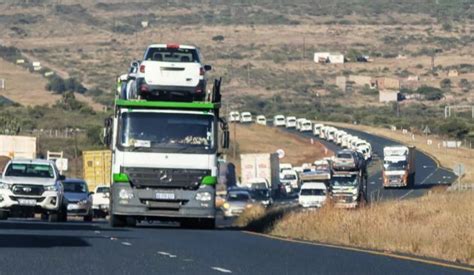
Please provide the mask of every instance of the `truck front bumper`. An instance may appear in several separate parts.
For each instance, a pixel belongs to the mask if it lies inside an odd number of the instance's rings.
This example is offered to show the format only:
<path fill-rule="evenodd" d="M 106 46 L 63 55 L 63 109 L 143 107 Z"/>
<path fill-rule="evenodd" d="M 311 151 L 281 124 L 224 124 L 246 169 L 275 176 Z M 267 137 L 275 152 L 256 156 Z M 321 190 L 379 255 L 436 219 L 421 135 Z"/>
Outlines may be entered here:
<path fill-rule="evenodd" d="M 10 190 L 0 190 L 0 209 L 6 211 L 13 209 L 11 208 L 19 209 L 26 208 L 30 209 L 34 208 L 36 212 L 42 212 L 39 210 L 50 211 L 59 211 L 59 194 L 54 191 L 46 191 L 40 196 L 22 196 L 16 195 Z"/>
<path fill-rule="evenodd" d="M 111 214 L 115 215 L 141 217 L 148 217 L 185 218 L 215 218 L 216 214 L 215 203 L 215 191 L 213 187 L 209 186 L 205 186 L 196 190 L 181 190 L 159 189 L 137 189 L 131 188 L 129 184 L 125 183 L 114 183 L 111 189 L 112 198 L 111 203 Z M 195 199 L 198 192 L 204 193 L 208 191 L 211 195 L 211 200 L 207 201 L 200 201 Z M 157 199 L 158 195 L 163 193 L 172 194 L 174 198 L 165 200 L 161 199 Z M 129 196 L 126 198 L 125 194 Z"/>

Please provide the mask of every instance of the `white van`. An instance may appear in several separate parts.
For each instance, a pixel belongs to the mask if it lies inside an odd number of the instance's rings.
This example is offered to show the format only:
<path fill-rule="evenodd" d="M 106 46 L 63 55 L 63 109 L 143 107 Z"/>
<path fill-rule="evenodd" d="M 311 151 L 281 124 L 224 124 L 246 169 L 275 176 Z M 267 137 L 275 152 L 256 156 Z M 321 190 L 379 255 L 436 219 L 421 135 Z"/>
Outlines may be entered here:
<path fill-rule="evenodd" d="M 299 205 L 305 208 L 316 207 L 318 208 L 323 206 L 326 200 L 327 196 L 327 189 L 326 185 L 322 182 L 305 182 L 301 187 L 299 194 L 298 201 Z"/>
<path fill-rule="evenodd" d="M 300 132 L 308 132 L 312 131 L 312 122 L 308 120 L 304 120 L 306 121 L 301 122 L 301 125 L 299 129 Z"/>
<path fill-rule="evenodd" d="M 252 114 L 249 112 L 243 112 L 242 111 L 241 116 L 240 122 L 243 123 L 251 123 L 252 121 Z"/>
<path fill-rule="evenodd" d="M 305 118 L 300 118 L 296 119 L 296 129 L 299 130 L 300 130 L 302 123 L 308 119 Z"/>
<path fill-rule="evenodd" d="M 313 129 L 313 134 L 314 136 L 318 136 L 319 138 L 320 134 L 322 127 L 324 127 L 324 125 L 322 124 L 314 124 Z"/>
<path fill-rule="evenodd" d="M 231 111 L 229 114 L 229 122 L 240 122 L 240 115 L 238 111 Z"/>
<path fill-rule="evenodd" d="M 256 123 L 262 125 L 266 125 L 267 123 L 266 117 L 263 115 L 258 115 L 256 118 Z"/>

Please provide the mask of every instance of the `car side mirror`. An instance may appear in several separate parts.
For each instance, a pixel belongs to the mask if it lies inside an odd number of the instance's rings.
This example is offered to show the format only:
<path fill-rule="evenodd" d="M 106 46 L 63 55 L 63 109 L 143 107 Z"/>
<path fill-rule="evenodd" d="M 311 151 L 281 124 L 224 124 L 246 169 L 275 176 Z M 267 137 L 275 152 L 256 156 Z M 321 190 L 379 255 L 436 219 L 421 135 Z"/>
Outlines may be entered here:
<path fill-rule="evenodd" d="M 64 175 L 59 175 L 59 180 L 63 181 L 67 179 L 66 178 Z"/>
<path fill-rule="evenodd" d="M 211 71 L 212 70 L 212 66 L 210 65 L 204 65 L 204 70 L 207 71 Z"/>
<path fill-rule="evenodd" d="M 89 194 L 90 196 L 96 194 L 93 192 L 89 192 Z"/>

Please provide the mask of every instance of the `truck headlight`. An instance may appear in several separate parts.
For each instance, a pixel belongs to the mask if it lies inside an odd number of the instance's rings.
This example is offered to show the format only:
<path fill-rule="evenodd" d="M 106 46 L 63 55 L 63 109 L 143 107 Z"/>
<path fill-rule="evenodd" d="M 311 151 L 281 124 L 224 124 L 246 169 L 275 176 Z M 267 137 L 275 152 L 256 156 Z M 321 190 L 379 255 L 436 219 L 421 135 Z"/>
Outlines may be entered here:
<path fill-rule="evenodd" d="M 223 204 L 223 208 L 228 209 L 230 207 L 229 202 L 228 204 L 227 202 Z"/>
<path fill-rule="evenodd" d="M 200 192 L 196 194 L 195 199 L 199 201 L 211 201 L 212 197 L 211 193 L 209 192 Z"/>
<path fill-rule="evenodd" d="M 44 186 L 44 191 L 58 191 L 59 188 L 58 187 L 55 183 L 54 185 Z"/>
<path fill-rule="evenodd" d="M 132 199 L 134 196 L 132 192 L 125 189 L 121 189 L 119 193 L 119 197 L 122 199 L 127 200 Z"/>

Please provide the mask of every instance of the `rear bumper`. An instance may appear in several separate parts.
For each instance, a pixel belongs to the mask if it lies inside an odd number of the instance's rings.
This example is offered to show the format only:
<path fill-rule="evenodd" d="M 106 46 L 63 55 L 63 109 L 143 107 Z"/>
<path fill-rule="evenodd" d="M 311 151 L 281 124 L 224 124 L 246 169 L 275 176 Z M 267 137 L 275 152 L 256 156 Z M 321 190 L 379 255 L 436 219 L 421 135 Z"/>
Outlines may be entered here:
<path fill-rule="evenodd" d="M 137 79 L 137 86 L 138 84 L 137 90 L 139 95 L 150 94 L 156 96 L 176 96 L 180 97 L 187 96 L 204 96 L 206 93 L 206 81 L 201 79 L 197 85 L 184 86 L 176 85 L 167 85 L 149 84 L 143 79 Z"/>

